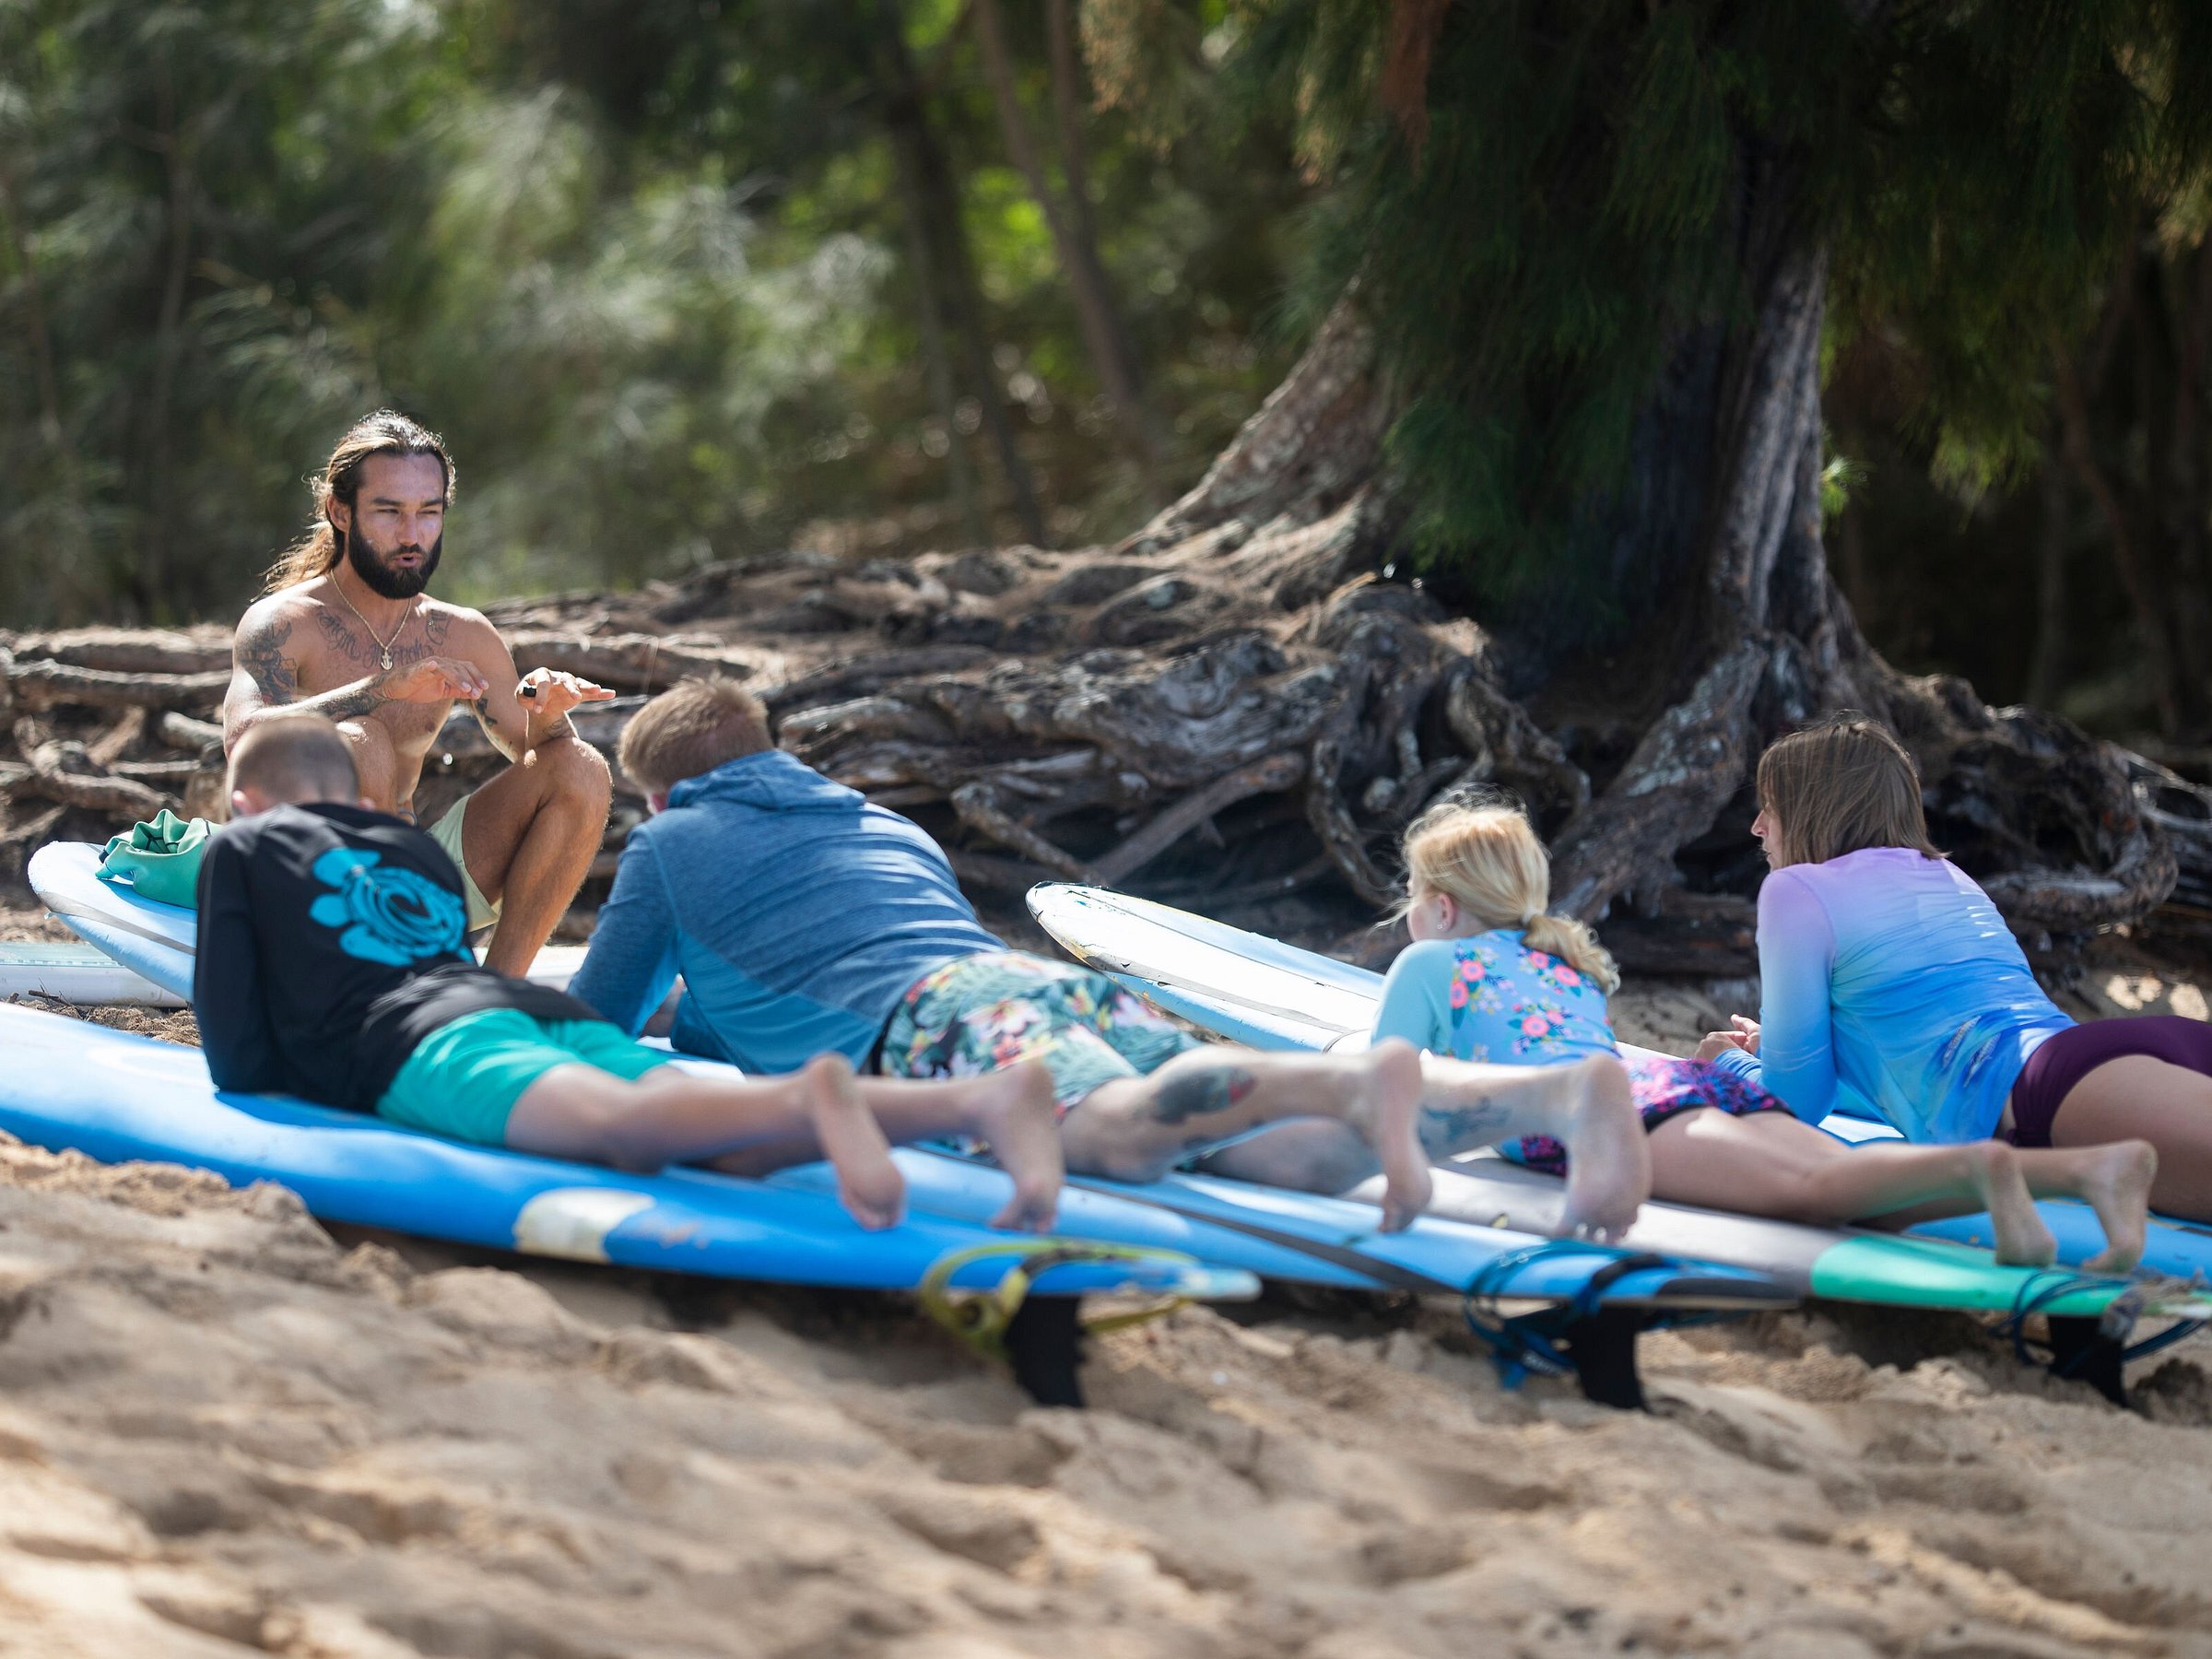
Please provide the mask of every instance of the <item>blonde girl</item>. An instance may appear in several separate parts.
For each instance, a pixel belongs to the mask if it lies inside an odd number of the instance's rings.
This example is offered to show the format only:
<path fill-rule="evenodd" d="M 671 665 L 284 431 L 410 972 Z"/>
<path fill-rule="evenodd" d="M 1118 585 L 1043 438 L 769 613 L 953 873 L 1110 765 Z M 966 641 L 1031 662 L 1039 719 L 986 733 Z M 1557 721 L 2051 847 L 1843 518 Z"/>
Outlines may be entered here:
<path fill-rule="evenodd" d="M 2047 1265 L 2055 1243 L 2034 1209 L 2033 1196 L 2066 1194 L 2096 1204 L 2109 1246 L 2089 1266 L 2123 1271 L 2140 1258 L 2146 1221 L 2143 1186 L 2113 1182 L 2099 1159 L 2042 1153 L 2034 1162 L 2003 1144 L 1851 1147 L 1794 1118 L 1786 1105 L 1753 1084 L 1708 1064 L 1633 1051 L 1623 1056 L 1647 1137 L 1654 1197 L 1830 1226 L 1908 1210 L 1924 1214 L 1991 1212 L 2001 1261 Z M 1396 959 L 1386 982 L 1373 1036 L 1403 1038 L 1435 1055 L 1495 1064 L 1548 1066 L 1620 1053 L 1606 1011 L 1606 994 L 1618 986 L 1618 970 L 1584 924 L 1548 912 L 1549 859 L 1523 813 L 1507 806 L 1445 804 L 1422 815 L 1404 842 L 1409 889 L 1403 912 L 1415 942 Z M 1506 1149 L 1521 1162 L 1572 1179 L 1571 1149 L 1538 1135 Z"/>

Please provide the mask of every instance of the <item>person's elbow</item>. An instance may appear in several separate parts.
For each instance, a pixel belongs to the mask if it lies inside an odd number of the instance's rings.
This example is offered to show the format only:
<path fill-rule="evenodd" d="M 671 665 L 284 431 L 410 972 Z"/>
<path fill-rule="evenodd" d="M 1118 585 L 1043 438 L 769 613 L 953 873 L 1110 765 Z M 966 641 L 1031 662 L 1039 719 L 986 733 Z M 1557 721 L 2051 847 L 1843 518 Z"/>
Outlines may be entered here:
<path fill-rule="evenodd" d="M 1800 1122 L 1815 1126 L 1820 1124 L 1830 1114 L 1827 1106 L 1819 1102 L 1786 1100 L 1783 1102 Z"/>

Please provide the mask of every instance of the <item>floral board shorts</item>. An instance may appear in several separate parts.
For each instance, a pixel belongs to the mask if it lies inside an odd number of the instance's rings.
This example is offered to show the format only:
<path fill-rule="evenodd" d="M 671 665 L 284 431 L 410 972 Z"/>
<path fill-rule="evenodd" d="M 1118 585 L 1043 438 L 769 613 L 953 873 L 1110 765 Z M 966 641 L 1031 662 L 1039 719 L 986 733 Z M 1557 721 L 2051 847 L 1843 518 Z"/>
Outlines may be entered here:
<path fill-rule="evenodd" d="M 909 988 L 887 1026 L 879 1057 L 882 1075 L 918 1080 L 983 1075 L 1030 1059 L 1041 1060 L 1050 1071 L 1061 1116 L 1103 1082 L 1149 1074 L 1178 1054 L 1202 1043 L 1100 972 L 1012 951 L 964 957 L 934 971 Z"/>
<path fill-rule="evenodd" d="M 1622 1056 L 1630 1078 L 1632 1095 L 1647 1133 L 1672 1118 L 1695 1109 L 1711 1108 L 1736 1116 L 1789 1110 L 1782 1101 L 1756 1086 L 1700 1061 L 1657 1055 Z M 1500 1150 L 1528 1168 L 1553 1174 L 1564 1174 L 1568 1166 L 1565 1147 L 1550 1136 L 1528 1136 Z"/>

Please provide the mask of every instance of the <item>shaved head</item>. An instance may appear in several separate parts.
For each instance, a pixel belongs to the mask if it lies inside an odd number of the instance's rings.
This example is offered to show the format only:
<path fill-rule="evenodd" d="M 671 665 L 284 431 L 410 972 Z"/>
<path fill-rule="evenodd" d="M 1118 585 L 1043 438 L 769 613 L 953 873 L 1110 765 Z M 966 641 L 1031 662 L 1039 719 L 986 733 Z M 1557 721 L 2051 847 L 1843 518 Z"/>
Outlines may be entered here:
<path fill-rule="evenodd" d="M 333 722 L 318 713 L 303 712 L 267 720 L 251 728 L 241 738 L 230 759 L 229 781 L 233 796 L 247 793 L 266 805 L 301 805 L 331 801 L 353 804 L 360 795 L 358 774 L 349 747 Z"/>

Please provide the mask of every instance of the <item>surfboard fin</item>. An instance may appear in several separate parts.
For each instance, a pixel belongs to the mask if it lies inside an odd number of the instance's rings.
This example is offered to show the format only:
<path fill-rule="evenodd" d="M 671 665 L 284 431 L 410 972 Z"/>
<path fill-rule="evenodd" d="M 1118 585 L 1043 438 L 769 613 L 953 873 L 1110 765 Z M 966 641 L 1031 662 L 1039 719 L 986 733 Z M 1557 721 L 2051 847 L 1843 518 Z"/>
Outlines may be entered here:
<path fill-rule="evenodd" d="M 1005 1329 L 1001 1345 L 1017 1383 L 1040 1406 L 1082 1408 L 1087 1405 L 1078 1376 L 1087 1331 L 1080 1318 L 1078 1298 L 1033 1295 L 1026 1298 Z"/>
<path fill-rule="evenodd" d="M 2125 1355 L 2123 1340 L 2106 1334 L 2100 1318 L 2052 1316 L 2047 1321 L 2049 1344 L 2053 1353 L 2047 1368 L 2059 1378 L 2087 1382 L 2114 1405 L 2125 1407 L 2129 1405 L 2123 1371 Z"/>
<path fill-rule="evenodd" d="M 1626 1410 L 1645 1411 L 1647 1405 L 1637 1364 L 1637 1342 L 1648 1323 L 1642 1314 L 1623 1310 L 1601 1310 L 1569 1323 L 1560 1339 L 1584 1396 L 1596 1404 Z"/>
<path fill-rule="evenodd" d="M 1185 1264 L 1197 1275 L 1202 1265 L 1181 1253 L 1150 1247 L 1068 1241 L 987 1244 L 948 1253 L 934 1265 L 918 1290 L 922 1306 L 930 1317 L 983 1356 L 1007 1362 L 1019 1384 L 1040 1406 L 1084 1406 L 1078 1374 L 1083 1339 L 1088 1335 L 1118 1329 L 1160 1316 L 1188 1303 L 1188 1295 L 1168 1294 L 1157 1304 L 1086 1323 L 1081 1320 L 1078 1297 L 1031 1294 L 1034 1279 L 1053 1266 L 1069 1263 L 1160 1262 Z M 995 1287 L 986 1291 L 957 1297 L 948 1288 L 953 1273 L 972 1262 L 999 1256 L 1015 1258 Z"/>
<path fill-rule="evenodd" d="M 1559 1239 L 1501 1257 L 1478 1274 L 1466 1293 L 1463 1310 L 1469 1329 L 1491 1349 L 1504 1386 L 1513 1389 L 1532 1370 L 1556 1375 L 1573 1373 L 1586 1398 L 1615 1408 L 1641 1410 L 1647 1407 L 1637 1366 L 1636 1340 L 1653 1321 L 1643 1312 L 1601 1306 L 1604 1291 L 1630 1273 L 1666 1265 L 1665 1258 L 1646 1253 L 1622 1254 L 1579 1241 Z M 1512 1280 L 1518 1270 L 1549 1254 L 1594 1253 L 1615 1256 L 1592 1276 L 1571 1302 L 1510 1318 L 1498 1312 L 1497 1301 L 1512 1295 Z"/>

